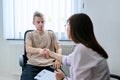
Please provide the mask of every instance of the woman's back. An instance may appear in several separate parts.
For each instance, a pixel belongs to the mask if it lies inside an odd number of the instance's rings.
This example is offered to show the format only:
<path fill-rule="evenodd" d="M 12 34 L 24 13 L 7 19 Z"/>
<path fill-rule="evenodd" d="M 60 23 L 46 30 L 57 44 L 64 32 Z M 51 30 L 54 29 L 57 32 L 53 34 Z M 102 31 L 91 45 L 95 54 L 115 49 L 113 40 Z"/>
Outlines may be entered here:
<path fill-rule="evenodd" d="M 93 74 L 93 79 L 91 80 L 110 80 L 110 74 L 107 62 L 106 60 L 101 60 L 103 61 L 99 62 L 97 66 L 93 68 L 92 72 L 94 75 Z"/>
<path fill-rule="evenodd" d="M 71 80 L 110 80 L 109 70 L 108 65 L 106 59 L 101 56 L 102 55 L 96 54 L 98 53 L 92 50 L 93 49 L 88 48 L 81 44 L 78 44 L 74 51 L 73 52 L 73 53 L 68 56 L 67 59 L 70 60 L 70 64 L 68 63 L 66 64 L 72 65 L 70 67 L 70 72 Z"/>

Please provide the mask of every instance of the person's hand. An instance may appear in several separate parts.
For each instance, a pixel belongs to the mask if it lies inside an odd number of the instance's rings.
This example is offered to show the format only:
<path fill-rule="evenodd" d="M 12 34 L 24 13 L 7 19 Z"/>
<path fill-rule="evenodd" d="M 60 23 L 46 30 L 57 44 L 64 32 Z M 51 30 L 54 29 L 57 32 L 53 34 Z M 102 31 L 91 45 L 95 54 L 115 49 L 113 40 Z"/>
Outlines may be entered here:
<path fill-rule="evenodd" d="M 63 80 L 65 77 L 64 73 L 59 69 L 58 68 L 56 72 L 55 70 L 55 74 L 56 80 Z"/>
<path fill-rule="evenodd" d="M 46 58 L 50 58 L 49 53 L 49 49 L 44 49 L 42 55 Z"/>
<path fill-rule="evenodd" d="M 55 60 L 54 64 L 53 62 L 53 67 L 56 69 L 60 69 L 62 65 L 59 61 Z"/>

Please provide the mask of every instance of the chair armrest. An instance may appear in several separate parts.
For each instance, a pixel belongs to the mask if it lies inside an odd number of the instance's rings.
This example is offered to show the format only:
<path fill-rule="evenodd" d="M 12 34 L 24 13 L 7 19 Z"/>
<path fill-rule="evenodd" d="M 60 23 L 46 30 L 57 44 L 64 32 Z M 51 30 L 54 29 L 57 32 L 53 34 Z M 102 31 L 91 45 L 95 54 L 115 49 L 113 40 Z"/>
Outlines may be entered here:
<path fill-rule="evenodd" d="M 110 74 L 110 77 L 116 79 L 120 80 L 120 76 L 116 74 Z"/>
<path fill-rule="evenodd" d="M 19 64 L 22 68 L 24 65 L 24 59 L 23 55 L 20 55 L 19 58 Z"/>

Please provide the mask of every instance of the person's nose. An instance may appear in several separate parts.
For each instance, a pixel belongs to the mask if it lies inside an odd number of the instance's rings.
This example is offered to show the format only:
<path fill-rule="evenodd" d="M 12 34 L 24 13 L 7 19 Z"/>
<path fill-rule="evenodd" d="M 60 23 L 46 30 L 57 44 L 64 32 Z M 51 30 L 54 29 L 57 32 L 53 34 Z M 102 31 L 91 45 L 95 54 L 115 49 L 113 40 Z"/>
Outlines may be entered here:
<path fill-rule="evenodd" d="M 40 21 L 39 26 L 43 26 L 43 23 L 41 22 Z"/>

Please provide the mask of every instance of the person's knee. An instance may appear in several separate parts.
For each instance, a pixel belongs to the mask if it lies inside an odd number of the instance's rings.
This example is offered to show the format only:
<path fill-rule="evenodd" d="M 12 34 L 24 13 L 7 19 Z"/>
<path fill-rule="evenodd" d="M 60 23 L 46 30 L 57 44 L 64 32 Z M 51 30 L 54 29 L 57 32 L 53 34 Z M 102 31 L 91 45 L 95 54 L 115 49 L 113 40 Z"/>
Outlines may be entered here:
<path fill-rule="evenodd" d="M 21 79 L 19 80 L 34 80 L 35 75 L 30 73 L 25 73 L 23 72 L 21 76 Z"/>

